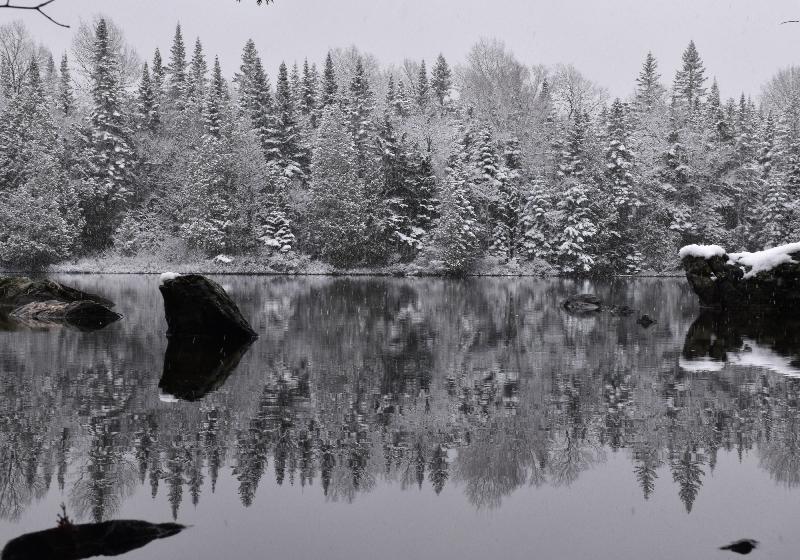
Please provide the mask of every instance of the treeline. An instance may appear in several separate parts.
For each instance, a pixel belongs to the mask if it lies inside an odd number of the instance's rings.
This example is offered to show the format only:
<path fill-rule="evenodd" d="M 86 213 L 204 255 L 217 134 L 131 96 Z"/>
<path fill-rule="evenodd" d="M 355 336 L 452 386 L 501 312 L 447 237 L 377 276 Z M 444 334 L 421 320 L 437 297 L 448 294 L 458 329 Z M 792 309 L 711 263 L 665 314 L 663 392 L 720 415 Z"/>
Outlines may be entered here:
<path fill-rule="evenodd" d="M 441 272 L 467 273 L 479 259 L 494 258 L 502 266 L 534 261 L 534 266 L 567 274 L 616 274 L 674 267 L 679 246 L 702 241 L 752 251 L 800 236 L 800 87 L 779 73 L 759 106 L 746 96 L 722 102 L 716 80 L 710 84 L 694 42 L 689 44 L 670 90 L 662 85 L 656 59 L 648 53 L 630 99 L 609 102 L 604 91 L 571 67 L 525 67 L 498 42 L 480 41 L 456 69 L 440 54 L 429 72 L 425 62 L 406 61 L 401 67 L 381 68 L 374 58 L 355 49 L 330 51 L 322 63 L 280 64 L 273 86 L 252 39 L 244 47 L 240 68 L 228 83 L 217 59 L 209 62 L 199 38 L 189 54 L 179 25 L 165 61 L 158 49 L 143 65 L 113 24 L 101 18 L 78 31 L 71 60 L 65 53 L 59 64 L 16 23 L 0 28 L 0 82 L 2 110 L 0 132 L 0 262 L 19 267 L 40 267 L 84 254 L 157 255 L 173 260 L 244 254 L 279 263 L 307 256 L 342 268 L 410 263 Z"/>

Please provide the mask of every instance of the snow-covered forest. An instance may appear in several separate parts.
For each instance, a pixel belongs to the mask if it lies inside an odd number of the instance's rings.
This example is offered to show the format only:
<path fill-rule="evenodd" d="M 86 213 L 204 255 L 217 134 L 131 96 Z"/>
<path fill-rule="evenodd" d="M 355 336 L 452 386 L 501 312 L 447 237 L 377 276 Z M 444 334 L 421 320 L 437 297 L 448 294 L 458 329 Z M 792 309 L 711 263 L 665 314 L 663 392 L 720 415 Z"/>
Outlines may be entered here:
<path fill-rule="evenodd" d="M 644 49 L 640 75 L 631 77 L 631 96 L 610 100 L 604 89 L 567 64 L 549 68 L 521 61 L 499 41 L 481 40 L 460 63 L 432 53 L 430 60 L 407 60 L 401 65 L 385 65 L 355 47 L 303 54 L 275 69 L 264 68 L 255 41 L 244 44 L 239 69 L 225 76 L 217 59 L 178 28 L 160 52 L 138 54 L 113 22 L 99 17 L 77 29 L 69 53 L 50 53 L 18 21 L 0 26 L 0 260 L 6 267 L 37 268 L 87 255 L 132 258 L 155 255 L 173 262 L 245 255 L 271 263 L 322 262 L 339 268 L 372 267 L 411 263 L 423 270 L 460 274 L 489 259 L 500 267 L 566 274 L 623 274 L 676 268 L 678 248 L 689 243 L 716 243 L 732 249 L 753 250 L 800 238 L 800 70 L 782 69 L 769 84 L 754 84 L 755 93 L 725 100 L 693 41 L 687 45 L 674 80 L 660 74 L 657 60 Z"/>

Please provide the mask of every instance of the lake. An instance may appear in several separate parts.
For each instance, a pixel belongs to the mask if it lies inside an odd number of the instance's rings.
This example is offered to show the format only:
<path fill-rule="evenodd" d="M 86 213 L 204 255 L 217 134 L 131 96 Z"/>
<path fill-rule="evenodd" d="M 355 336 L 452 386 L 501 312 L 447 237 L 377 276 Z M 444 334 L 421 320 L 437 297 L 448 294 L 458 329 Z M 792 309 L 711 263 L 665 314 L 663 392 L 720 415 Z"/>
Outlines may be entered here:
<path fill-rule="evenodd" d="M 460 559 L 726 558 L 717 547 L 747 536 L 762 543 L 753 558 L 793 558 L 800 546 L 800 338 L 794 326 L 772 317 L 722 317 L 702 312 L 684 279 L 619 279 L 605 282 L 489 278 L 454 281 L 435 279 L 216 276 L 260 336 L 212 372 L 188 349 L 168 345 L 157 276 L 60 275 L 54 279 L 113 299 L 124 320 L 92 333 L 68 328 L 31 329 L 0 321 L 0 541 L 55 526 L 62 502 L 72 520 L 138 519 L 191 525 L 187 530 L 124 555 L 125 559 L 398 559 L 417 558 Z M 634 317 L 569 315 L 559 305 L 570 294 L 587 291 L 650 315 L 658 322 L 646 329 Z"/>

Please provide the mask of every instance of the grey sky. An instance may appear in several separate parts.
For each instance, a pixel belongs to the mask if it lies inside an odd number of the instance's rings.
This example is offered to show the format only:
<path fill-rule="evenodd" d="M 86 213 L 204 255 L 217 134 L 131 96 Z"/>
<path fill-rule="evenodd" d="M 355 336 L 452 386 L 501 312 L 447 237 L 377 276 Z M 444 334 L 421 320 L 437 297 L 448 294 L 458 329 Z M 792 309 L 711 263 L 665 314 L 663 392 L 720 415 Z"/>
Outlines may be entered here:
<path fill-rule="evenodd" d="M 441 50 L 451 62 L 460 62 L 471 45 L 482 36 L 502 39 L 526 64 L 569 62 L 616 95 L 625 96 L 631 91 L 642 60 L 649 49 L 657 56 L 664 81 L 670 83 L 687 42 L 694 38 L 710 76 L 718 77 L 724 97 L 759 92 L 762 83 L 781 67 L 800 63 L 800 24 L 778 25 L 784 19 L 800 19 L 800 0 L 312 0 L 277 0 L 275 5 L 258 8 L 253 0 L 237 4 L 232 0 L 56 0 L 49 13 L 74 26 L 100 11 L 121 25 L 140 54 L 148 58 L 157 45 L 166 56 L 176 21 L 181 20 L 189 46 L 199 34 L 209 55 L 218 54 L 228 76 L 237 66 L 243 42 L 251 36 L 256 42 L 272 77 L 281 60 L 321 60 L 328 48 L 353 44 L 376 55 L 383 63 L 400 63 L 405 58 L 432 60 Z M 0 9 L 0 22 L 16 17 L 23 19 L 41 41 L 58 53 L 68 47 L 72 31 L 59 29 L 34 13 L 16 13 Z"/>

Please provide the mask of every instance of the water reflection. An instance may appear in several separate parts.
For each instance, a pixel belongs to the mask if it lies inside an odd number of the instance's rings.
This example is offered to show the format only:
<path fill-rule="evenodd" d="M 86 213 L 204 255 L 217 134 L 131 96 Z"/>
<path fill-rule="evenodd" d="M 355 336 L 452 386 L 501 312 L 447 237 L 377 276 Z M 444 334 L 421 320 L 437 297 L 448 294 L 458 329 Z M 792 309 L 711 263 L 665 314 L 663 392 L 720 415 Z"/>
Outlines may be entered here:
<path fill-rule="evenodd" d="M 721 452 L 758 453 L 764 472 L 786 487 L 800 484 L 800 381 L 752 363 L 722 364 L 718 371 L 691 371 L 681 365 L 701 357 L 716 360 L 746 338 L 785 356 L 797 356 L 798 335 L 774 322 L 724 322 L 704 314 L 697 318 L 693 295 L 678 281 L 620 281 L 595 287 L 560 281 L 474 281 L 227 278 L 226 286 L 261 336 L 249 349 L 189 348 L 166 343 L 159 297 L 151 278 L 84 279 L 119 303 L 126 319 L 99 332 L 6 333 L 0 340 L 0 363 L 4 377 L 0 410 L 0 518 L 14 520 L 34 501 L 63 490 L 77 516 L 98 522 L 113 517 L 130 494 L 145 486 L 153 497 L 166 493 L 173 518 L 179 519 L 184 502 L 199 503 L 205 492 L 214 492 L 220 477 L 230 477 L 245 508 L 257 502 L 259 487 L 270 484 L 308 487 L 334 501 L 351 502 L 381 485 L 432 489 L 436 494 L 453 485 L 477 508 L 495 508 L 522 486 L 569 486 L 613 453 L 625 453 L 644 500 L 659 492 L 675 492 L 691 513 Z M 567 294 L 594 289 L 607 302 L 630 305 L 658 320 L 646 330 L 634 318 L 603 315 L 575 318 L 558 307 Z M 179 398 L 162 400 L 164 392 Z"/>

